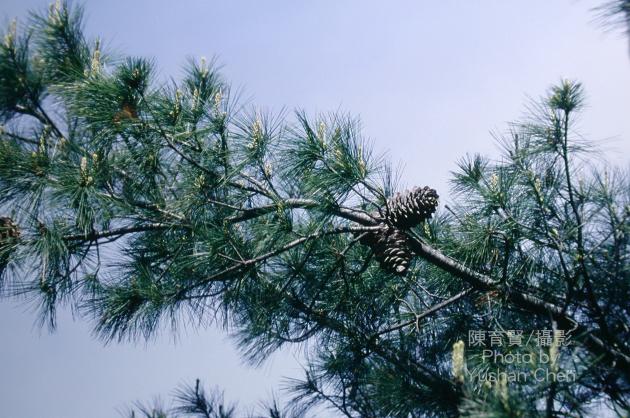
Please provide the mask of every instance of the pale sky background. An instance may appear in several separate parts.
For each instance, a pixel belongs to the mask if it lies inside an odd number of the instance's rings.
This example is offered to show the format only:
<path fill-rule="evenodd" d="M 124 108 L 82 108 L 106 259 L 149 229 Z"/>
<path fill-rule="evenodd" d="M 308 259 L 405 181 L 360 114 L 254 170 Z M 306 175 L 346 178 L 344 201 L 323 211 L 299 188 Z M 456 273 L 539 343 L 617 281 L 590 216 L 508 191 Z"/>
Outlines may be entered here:
<path fill-rule="evenodd" d="M 580 126 L 583 136 L 605 143 L 610 161 L 627 166 L 630 153 L 630 61 L 626 39 L 618 33 L 606 33 L 595 22 L 592 7 L 601 3 L 592 1 L 368 1 L 364 0 L 276 1 L 110 0 L 85 2 L 87 34 L 101 37 L 110 48 L 129 54 L 155 58 L 162 76 L 179 77 L 186 57 L 217 56 L 226 76 L 252 103 L 271 110 L 302 108 L 311 113 L 341 110 L 362 117 L 365 135 L 373 140 L 375 149 L 402 166 L 404 185 L 431 185 L 448 199 L 447 179 L 457 160 L 467 152 L 498 153 L 489 131 L 505 129 L 506 123 L 522 116 L 528 96 L 540 97 L 550 85 L 564 77 L 583 81 L 589 101 Z M 52 334 L 33 325 L 36 317 L 24 305 L 0 300 L 0 418 L 111 418 L 130 402 L 168 395 L 177 384 L 201 377 L 207 384 L 222 386 L 229 400 L 240 400 L 242 405 L 251 405 L 280 390 L 282 376 L 296 376 L 300 368 L 291 351 L 280 353 L 255 371 L 243 365 L 232 342 L 218 330 L 190 331 L 175 342 L 169 333 L 150 343 L 103 344 L 92 337 L 89 323 L 74 321 L 69 313 L 60 315 L 58 330 Z M 25 18 L 28 9 L 47 7 L 48 0 L 1 0 L 0 19 Z"/>

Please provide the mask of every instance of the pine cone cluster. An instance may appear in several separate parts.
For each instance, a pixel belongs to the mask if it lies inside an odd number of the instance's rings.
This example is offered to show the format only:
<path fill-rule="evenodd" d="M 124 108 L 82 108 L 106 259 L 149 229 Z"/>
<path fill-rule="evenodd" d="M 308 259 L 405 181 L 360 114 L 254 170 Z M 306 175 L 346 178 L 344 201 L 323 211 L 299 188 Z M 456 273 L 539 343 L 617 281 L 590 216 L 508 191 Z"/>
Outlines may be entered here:
<path fill-rule="evenodd" d="M 381 220 L 381 228 L 377 231 L 364 234 L 360 240 L 361 243 L 371 248 L 380 264 L 384 269 L 393 273 L 402 275 L 406 273 L 410 265 L 412 254 L 409 245 L 407 235 L 402 231 L 418 225 L 431 217 L 437 208 L 438 200 L 438 194 L 433 188 L 425 187 L 417 187 L 403 193 L 399 193 L 394 197 L 388 200 L 383 220 L 379 215 L 374 215 Z"/>
<path fill-rule="evenodd" d="M 12 219 L 7 217 L 0 217 L 0 273 L 2 273 L 8 262 L 10 249 L 11 246 L 20 235 L 19 227 L 14 223 Z"/>
<path fill-rule="evenodd" d="M 402 275 L 406 273 L 409 267 L 412 257 L 412 253 L 408 244 L 408 239 L 404 232 L 386 225 L 383 225 L 379 231 L 374 232 L 370 232 L 362 236 L 360 240 L 361 243 L 368 246 L 373 250 L 375 257 L 382 267 L 389 272 Z"/>
<path fill-rule="evenodd" d="M 416 187 L 409 191 L 402 193 L 397 193 L 396 196 L 388 200 L 386 216 L 388 221 L 397 228 L 404 229 L 408 229 L 413 227 L 430 218 L 437 209 L 438 197 L 437 191 L 426 186 L 424 187 Z"/>

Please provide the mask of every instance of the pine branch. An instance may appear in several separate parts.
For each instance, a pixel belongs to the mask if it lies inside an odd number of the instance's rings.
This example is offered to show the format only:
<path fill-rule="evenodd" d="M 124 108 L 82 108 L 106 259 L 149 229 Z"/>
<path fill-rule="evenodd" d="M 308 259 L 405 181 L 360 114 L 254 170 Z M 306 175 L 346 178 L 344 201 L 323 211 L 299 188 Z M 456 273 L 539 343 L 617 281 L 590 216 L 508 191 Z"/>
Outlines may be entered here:
<path fill-rule="evenodd" d="M 414 235 L 410 233 L 410 242 L 415 253 L 424 259 L 472 285 L 477 290 L 485 291 L 492 290 L 498 291 L 517 306 L 533 313 L 546 316 L 551 315 L 562 326 L 572 330 L 578 335 L 584 335 L 584 344 L 595 356 L 602 356 L 613 367 L 621 367 L 628 376 L 630 376 L 630 356 L 621 352 L 612 345 L 606 343 L 597 336 L 601 331 L 586 328 L 564 313 L 563 309 L 550 303 L 523 292 L 519 292 L 510 288 L 502 289 L 499 282 L 495 281 L 490 277 L 475 271 L 471 269 L 433 248 Z"/>
<path fill-rule="evenodd" d="M 63 239 L 67 241 L 75 241 L 79 240 L 86 241 L 95 241 L 103 238 L 116 237 L 120 237 L 120 236 L 134 233 L 170 229 L 174 227 L 181 227 L 190 228 L 183 225 L 179 225 L 156 223 L 148 224 L 129 227 L 124 227 L 102 231 L 95 231 L 85 234 L 77 234 L 64 236 Z"/>
<path fill-rule="evenodd" d="M 317 232 L 294 240 L 274 250 L 250 259 L 243 260 L 221 271 L 200 280 L 191 287 L 184 290 L 183 293 L 212 282 L 223 281 L 229 278 L 231 274 L 258 264 L 292 249 L 309 241 L 314 240 L 329 235 L 349 233 L 358 233 L 371 231 L 375 231 L 379 227 L 343 227 L 328 231 Z"/>
<path fill-rule="evenodd" d="M 330 329 L 342 335 L 352 339 L 356 339 L 366 346 L 369 350 L 375 353 L 393 365 L 401 374 L 413 376 L 418 381 L 424 384 L 434 392 L 445 398 L 457 399 L 459 396 L 459 390 L 453 382 L 443 377 L 421 364 L 415 364 L 415 368 L 410 368 L 409 364 L 392 352 L 375 336 L 369 337 L 355 332 L 340 321 L 338 321 L 324 312 L 311 308 L 294 296 L 286 292 L 282 292 L 282 297 L 296 309 L 312 318 L 325 329 Z M 276 288 L 274 284 L 269 283 L 272 288 Z"/>
<path fill-rule="evenodd" d="M 292 198 L 281 200 L 275 204 L 271 204 L 264 206 L 252 208 L 242 209 L 242 214 L 229 217 L 228 220 L 235 223 L 256 218 L 275 211 L 279 208 L 317 208 L 321 206 L 321 203 L 310 199 L 303 199 Z M 325 209 L 332 210 L 335 215 L 358 223 L 367 226 L 374 226 L 378 224 L 374 218 L 363 212 L 352 209 L 340 207 Z"/>

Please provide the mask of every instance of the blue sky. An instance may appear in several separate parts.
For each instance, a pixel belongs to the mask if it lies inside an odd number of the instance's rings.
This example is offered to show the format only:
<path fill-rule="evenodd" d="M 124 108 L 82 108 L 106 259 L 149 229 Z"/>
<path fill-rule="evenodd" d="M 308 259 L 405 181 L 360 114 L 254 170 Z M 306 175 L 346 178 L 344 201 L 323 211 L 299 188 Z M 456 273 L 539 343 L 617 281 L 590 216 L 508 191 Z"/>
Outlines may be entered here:
<path fill-rule="evenodd" d="M 86 2 L 86 31 L 92 37 L 100 36 L 109 49 L 156 59 L 161 76 L 179 78 L 186 57 L 216 56 L 226 78 L 253 104 L 273 111 L 300 108 L 310 113 L 344 111 L 361 117 L 365 135 L 373 141 L 374 148 L 401 166 L 403 185 L 432 185 L 448 200 L 447 181 L 457 159 L 469 152 L 498 153 L 489 131 L 502 131 L 508 122 L 522 117 L 529 97 L 540 97 L 550 85 L 564 77 L 583 81 L 589 101 L 580 125 L 580 133 L 604 146 L 607 160 L 627 166 L 630 153 L 630 61 L 627 42 L 621 34 L 604 32 L 594 21 L 593 2 L 585 1 L 410 1 L 284 1 L 110 0 Z M 175 338 L 167 333 L 148 343 L 104 345 L 92 336 L 89 324 L 73 320 L 71 313 L 62 313 L 55 334 L 34 326 L 35 316 L 22 304 L 0 300 L 0 417 L 98 418 L 116 416 L 116 411 L 133 401 L 167 394 L 178 384 L 199 377 L 211 385 L 221 385 L 227 397 L 248 406 L 266 398 L 271 391 L 280 391 L 282 376 L 295 376 L 300 368 L 294 352 L 281 352 L 255 371 L 243 364 L 229 337 L 217 330 L 189 331 Z M 6 24 L 11 17 L 25 18 L 27 10 L 47 8 L 47 0 L 2 0 L 0 15 Z"/>

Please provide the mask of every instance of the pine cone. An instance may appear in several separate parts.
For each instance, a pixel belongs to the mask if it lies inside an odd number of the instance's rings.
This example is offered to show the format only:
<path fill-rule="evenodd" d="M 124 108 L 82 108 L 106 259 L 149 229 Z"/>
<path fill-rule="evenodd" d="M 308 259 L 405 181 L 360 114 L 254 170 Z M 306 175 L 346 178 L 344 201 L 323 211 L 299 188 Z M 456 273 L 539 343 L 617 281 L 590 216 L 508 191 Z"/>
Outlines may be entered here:
<path fill-rule="evenodd" d="M 439 194 L 433 189 L 426 186 L 422 188 L 416 187 L 409 191 L 407 191 L 402 194 L 399 193 L 394 197 L 388 200 L 386 217 L 389 222 L 396 227 L 402 229 L 408 229 L 413 227 L 430 218 L 437 208 Z"/>
<path fill-rule="evenodd" d="M 360 240 L 362 244 L 370 247 L 373 251 L 376 259 L 383 269 L 393 273 L 402 275 L 406 273 L 411 262 L 412 254 L 407 241 L 407 236 L 401 231 L 383 224 L 382 228 L 378 231 L 374 232 L 370 232 L 362 236 Z"/>
<path fill-rule="evenodd" d="M 407 271 L 411 262 L 412 254 L 407 242 L 407 237 L 404 233 L 397 229 L 390 229 L 387 234 L 385 241 L 385 246 L 383 252 L 376 257 L 381 259 L 381 265 L 387 270 L 397 274 L 405 274 Z"/>
<path fill-rule="evenodd" d="M 14 223 L 12 219 L 8 217 L 0 217 L 0 245 L 11 240 L 12 238 L 16 238 L 20 236 L 20 232 L 18 226 Z"/>
<path fill-rule="evenodd" d="M 18 227 L 11 218 L 5 217 L 0 217 L 0 275 L 3 271 L 8 263 L 9 255 L 11 251 L 11 246 L 20 235 L 20 232 Z"/>
<path fill-rule="evenodd" d="M 123 120 L 134 120 L 138 118 L 138 115 L 136 105 L 132 103 L 125 102 L 122 106 L 121 110 L 117 112 L 114 116 L 113 121 L 118 124 Z"/>

